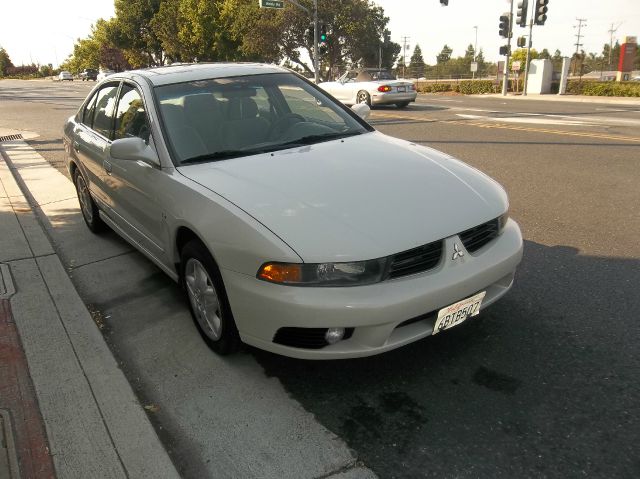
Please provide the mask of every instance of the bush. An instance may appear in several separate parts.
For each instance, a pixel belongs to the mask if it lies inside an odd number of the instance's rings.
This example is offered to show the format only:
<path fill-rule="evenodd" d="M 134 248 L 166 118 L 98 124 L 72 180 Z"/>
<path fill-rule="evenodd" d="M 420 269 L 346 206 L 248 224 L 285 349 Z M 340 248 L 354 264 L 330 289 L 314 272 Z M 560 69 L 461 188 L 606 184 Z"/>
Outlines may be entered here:
<path fill-rule="evenodd" d="M 640 82 L 619 82 L 607 81 L 607 82 L 583 80 L 569 80 L 567 84 L 567 94 L 594 96 L 606 96 L 629 97 L 640 97 Z"/>
<path fill-rule="evenodd" d="M 497 93 L 501 91 L 501 82 L 499 85 L 496 81 L 490 80 L 463 80 L 458 82 L 436 82 L 432 83 L 428 82 L 422 82 L 417 85 L 418 92 L 423 93 L 431 93 L 454 92 L 468 95 L 473 94 L 480 94 Z M 514 92 L 515 85 L 513 80 L 509 80 L 509 90 Z M 519 91 L 522 91 L 522 81 L 519 81 Z"/>

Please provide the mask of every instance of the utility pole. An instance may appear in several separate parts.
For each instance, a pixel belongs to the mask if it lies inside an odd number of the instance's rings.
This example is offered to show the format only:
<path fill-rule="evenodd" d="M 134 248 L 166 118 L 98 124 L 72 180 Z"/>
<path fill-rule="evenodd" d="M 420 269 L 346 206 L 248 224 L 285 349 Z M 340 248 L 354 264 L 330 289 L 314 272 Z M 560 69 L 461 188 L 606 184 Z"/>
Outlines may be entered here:
<path fill-rule="evenodd" d="M 533 15 L 532 15 L 529 26 L 529 32 L 527 48 L 527 52 L 525 66 L 525 72 L 523 90 L 523 96 L 527 95 L 528 78 L 529 70 L 530 52 L 532 45 L 532 32 L 534 21 Z"/>
<path fill-rule="evenodd" d="M 613 40 L 613 36 L 615 32 L 617 32 L 618 28 L 621 26 L 622 22 L 621 22 L 614 29 L 614 25 L 612 22 L 611 27 L 608 31 L 610 34 L 610 44 L 608 64 L 609 64 L 609 71 L 613 70 L 612 69 L 612 56 Z"/>
<path fill-rule="evenodd" d="M 318 46 L 319 40 L 319 32 L 318 9 L 318 5 L 317 0 L 314 0 L 314 10 L 313 14 L 314 26 L 314 61 L 315 81 L 316 85 L 320 83 L 319 68 L 319 50 Z"/>
<path fill-rule="evenodd" d="M 477 51 L 477 42 L 478 30 L 478 26 L 474 26 L 473 28 L 475 29 L 475 38 L 474 51 L 473 62 L 476 63 Z M 472 75 L 472 78 L 475 79 L 475 70 Z"/>
<path fill-rule="evenodd" d="M 509 29 L 508 44 L 507 53 L 505 57 L 505 62 L 503 72 L 503 76 L 502 95 L 505 96 L 507 95 L 509 75 L 509 61 L 510 57 L 511 43 L 513 24 L 513 16 L 514 0 L 510 0 L 510 14 Z"/>
<path fill-rule="evenodd" d="M 573 28 L 578 28 L 578 32 L 576 36 L 577 38 L 575 55 L 574 56 L 575 60 L 574 65 L 574 77 L 575 75 L 578 60 L 578 56 L 579 48 L 584 45 L 580 43 L 580 38 L 585 35 L 581 35 L 581 30 L 584 24 L 586 28 L 586 19 L 577 18 L 575 19 L 580 23 Z M 582 73 L 582 66 L 581 64 L 580 72 Z"/>
<path fill-rule="evenodd" d="M 403 45 L 403 78 L 406 78 L 406 55 L 407 43 L 410 39 L 410 37 L 408 36 L 404 36 L 402 37 Z"/>

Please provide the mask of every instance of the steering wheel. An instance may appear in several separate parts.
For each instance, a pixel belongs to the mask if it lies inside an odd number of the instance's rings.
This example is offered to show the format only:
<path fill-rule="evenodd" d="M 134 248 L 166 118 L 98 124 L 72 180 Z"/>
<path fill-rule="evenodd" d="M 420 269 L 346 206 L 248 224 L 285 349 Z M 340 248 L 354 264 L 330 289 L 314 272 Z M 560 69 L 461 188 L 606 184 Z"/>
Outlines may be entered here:
<path fill-rule="evenodd" d="M 294 124 L 307 121 L 302 115 L 295 113 L 288 113 L 277 119 L 270 128 L 267 136 L 269 140 L 273 140 L 279 138 L 285 132 Z"/>

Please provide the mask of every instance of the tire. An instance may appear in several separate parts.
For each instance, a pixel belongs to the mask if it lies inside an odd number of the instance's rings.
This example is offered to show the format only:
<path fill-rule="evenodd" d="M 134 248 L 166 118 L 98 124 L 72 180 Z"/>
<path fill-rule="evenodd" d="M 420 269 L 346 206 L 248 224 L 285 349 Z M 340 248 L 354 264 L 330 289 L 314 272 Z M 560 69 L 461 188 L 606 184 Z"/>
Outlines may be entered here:
<path fill-rule="evenodd" d="M 370 108 L 371 106 L 371 99 L 369 93 L 363 90 L 362 90 L 357 93 L 356 99 L 356 103 L 360 104 L 361 103 L 367 104 Z"/>
<path fill-rule="evenodd" d="M 220 272 L 213 258 L 204 245 L 200 241 L 194 240 L 186 244 L 181 251 L 181 280 L 193 319 L 201 336 L 210 349 L 220 355 L 229 355 L 237 352 L 241 344 L 240 337 L 233 317 Z"/>
<path fill-rule="evenodd" d="M 407 107 L 408 106 L 410 102 L 400 102 L 395 104 L 398 109 L 403 109 Z"/>
<path fill-rule="evenodd" d="M 80 170 L 76 169 L 74 176 L 74 185 L 75 185 L 81 211 L 84 220 L 89 230 L 95 234 L 98 234 L 102 232 L 106 229 L 106 225 L 100 217 L 98 208 L 91 196 L 88 186 Z"/>

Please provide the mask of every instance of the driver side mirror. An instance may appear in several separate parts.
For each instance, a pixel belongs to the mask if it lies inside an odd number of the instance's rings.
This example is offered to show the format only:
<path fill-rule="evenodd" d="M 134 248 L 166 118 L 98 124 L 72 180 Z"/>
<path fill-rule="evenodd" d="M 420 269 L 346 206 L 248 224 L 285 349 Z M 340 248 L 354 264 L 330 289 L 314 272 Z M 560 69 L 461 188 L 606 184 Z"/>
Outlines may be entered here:
<path fill-rule="evenodd" d="M 361 118 L 366 121 L 370 115 L 371 110 L 369 106 L 367 104 L 363 103 L 358 103 L 360 104 L 356 104 L 351 107 L 354 112 Z"/>
<path fill-rule="evenodd" d="M 141 161 L 156 167 L 160 167 L 160 162 L 155 151 L 142 139 L 138 137 L 131 137 L 114 140 L 111 145 L 110 154 L 113 158 L 122 160 Z"/>

